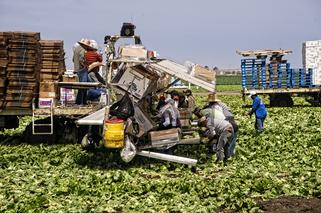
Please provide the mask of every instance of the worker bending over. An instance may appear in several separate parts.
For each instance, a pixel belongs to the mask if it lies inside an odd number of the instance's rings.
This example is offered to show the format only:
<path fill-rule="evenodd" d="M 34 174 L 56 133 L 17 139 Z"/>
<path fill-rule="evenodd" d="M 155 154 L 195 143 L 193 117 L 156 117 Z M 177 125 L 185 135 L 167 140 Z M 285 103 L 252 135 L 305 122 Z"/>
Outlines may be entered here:
<path fill-rule="evenodd" d="M 209 139 L 210 151 L 216 153 L 217 161 L 221 161 L 226 160 L 235 153 L 235 143 L 233 147 L 231 147 L 235 135 L 235 142 L 236 140 L 236 135 L 234 134 L 234 130 L 232 123 L 226 117 L 233 115 L 225 104 L 221 102 L 217 98 L 215 94 L 210 94 L 208 97 L 208 104 L 199 112 L 195 114 L 199 116 L 203 116 L 200 121 L 200 125 L 206 126 L 205 136 Z M 238 127 L 234 129 L 238 130 Z"/>

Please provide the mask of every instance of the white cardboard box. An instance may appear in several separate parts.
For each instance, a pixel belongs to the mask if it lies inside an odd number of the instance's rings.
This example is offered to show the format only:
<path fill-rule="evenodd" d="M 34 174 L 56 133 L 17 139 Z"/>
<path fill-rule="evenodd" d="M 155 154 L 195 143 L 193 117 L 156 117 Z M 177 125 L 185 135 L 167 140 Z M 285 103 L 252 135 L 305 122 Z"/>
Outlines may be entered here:
<path fill-rule="evenodd" d="M 62 88 L 60 90 L 60 101 L 67 102 L 74 102 L 76 99 L 76 93 L 74 89 Z"/>

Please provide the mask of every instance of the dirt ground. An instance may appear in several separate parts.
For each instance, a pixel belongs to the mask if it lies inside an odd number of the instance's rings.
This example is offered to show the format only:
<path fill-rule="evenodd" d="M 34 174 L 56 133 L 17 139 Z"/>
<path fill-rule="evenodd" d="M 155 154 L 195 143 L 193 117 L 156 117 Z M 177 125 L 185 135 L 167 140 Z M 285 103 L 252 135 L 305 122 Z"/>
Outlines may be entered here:
<path fill-rule="evenodd" d="M 260 209 L 267 213 L 276 213 L 274 212 L 281 213 L 320 213 L 321 211 L 321 199 L 319 198 L 311 198 L 289 197 L 281 197 L 281 198 L 269 200 L 267 201 L 257 201 L 257 202 L 260 207 Z"/>

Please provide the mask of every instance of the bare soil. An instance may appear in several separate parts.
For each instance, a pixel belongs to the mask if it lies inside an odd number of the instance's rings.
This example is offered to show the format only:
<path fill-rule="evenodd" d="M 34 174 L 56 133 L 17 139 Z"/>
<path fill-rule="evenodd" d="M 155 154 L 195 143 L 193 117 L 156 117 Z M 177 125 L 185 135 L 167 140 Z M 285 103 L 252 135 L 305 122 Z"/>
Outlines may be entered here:
<path fill-rule="evenodd" d="M 321 199 L 319 198 L 312 198 L 292 197 L 283 197 L 279 198 L 265 201 L 257 201 L 258 205 L 259 205 L 260 209 L 267 213 L 276 213 L 274 212 L 283 213 L 320 213 L 321 211 Z"/>

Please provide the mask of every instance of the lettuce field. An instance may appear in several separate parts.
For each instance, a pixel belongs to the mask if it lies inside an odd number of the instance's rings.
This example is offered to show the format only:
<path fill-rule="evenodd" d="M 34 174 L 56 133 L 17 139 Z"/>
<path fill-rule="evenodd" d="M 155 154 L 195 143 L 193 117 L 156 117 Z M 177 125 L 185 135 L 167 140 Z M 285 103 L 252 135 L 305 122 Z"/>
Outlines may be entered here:
<path fill-rule="evenodd" d="M 272 200 L 280 197 L 321 198 L 321 107 L 311 107 L 301 98 L 296 98 L 295 102 L 301 106 L 289 108 L 268 108 L 268 116 L 265 123 L 265 131 L 258 135 L 254 129 L 254 119 L 247 116 L 248 108 L 243 108 L 241 96 L 220 96 L 221 100 L 231 107 L 240 126 L 236 155 L 224 163 L 215 163 L 215 156 L 208 154 L 205 144 L 178 147 L 176 155 L 191 157 L 199 160 L 198 164 L 194 167 L 150 159 L 136 156 L 132 162 L 125 164 L 117 157 L 117 153 L 110 153 L 105 150 L 98 150 L 94 152 L 87 152 L 81 149 L 80 144 L 64 144 L 48 145 L 22 141 L 20 137 L 30 118 L 21 118 L 21 128 L 14 130 L 6 130 L 0 133 L 1 144 L 0 149 L 0 212 L 213 212 L 217 211 L 228 212 L 258 212 L 263 210 L 259 203 L 266 200 Z M 205 97 L 197 97 L 198 106 L 205 104 Z"/>

